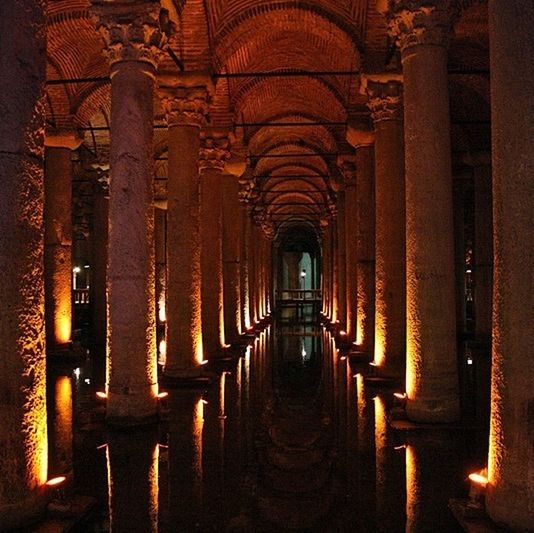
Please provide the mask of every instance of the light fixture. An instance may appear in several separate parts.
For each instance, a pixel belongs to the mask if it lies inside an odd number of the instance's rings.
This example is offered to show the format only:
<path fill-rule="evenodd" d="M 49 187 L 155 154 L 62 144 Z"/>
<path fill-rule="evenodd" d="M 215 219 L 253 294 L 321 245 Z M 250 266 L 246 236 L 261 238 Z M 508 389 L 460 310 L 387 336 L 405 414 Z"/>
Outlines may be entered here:
<path fill-rule="evenodd" d="M 199 363 L 201 364 L 199 365 L 204 365 L 208 364 L 208 360 L 206 359 L 205 359 Z"/>
<path fill-rule="evenodd" d="M 73 269 L 73 271 L 76 275 L 77 274 L 81 272 L 81 268 L 77 266 L 76 265 Z"/>
<path fill-rule="evenodd" d="M 61 484 L 66 481 L 66 476 L 59 476 L 50 479 L 46 481 L 45 485 L 48 486 L 52 487 L 53 486 L 57 486 Z"/>
<path fill-rule="evenodd" d="M 107 399 L 107 393 L 102 391 L 97 391 L 96 394 L 97 398 L 102 399 Z"/>
<path fill-rule="evenodd" d="M 401 400 L 405 400 L 407 397 L 406 393 L 395 392 L 394 395 L 394 397 Z"/>
<path fill-rule="evenodd" d="M 159 392 L 157 396 L 157 398 L 161 400 L 162 399 L 166 398 L 170 395 L 169 394 L 168 392 Z"/>

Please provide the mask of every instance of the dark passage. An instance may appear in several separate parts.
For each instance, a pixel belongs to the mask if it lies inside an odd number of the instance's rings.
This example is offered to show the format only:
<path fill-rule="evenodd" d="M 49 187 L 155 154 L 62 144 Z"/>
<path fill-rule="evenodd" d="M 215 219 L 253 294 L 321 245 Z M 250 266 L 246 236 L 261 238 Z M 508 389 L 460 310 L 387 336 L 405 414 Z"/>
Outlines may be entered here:
<path fill-rule="evenodd" d="M 412 432 L 391 430 L 386 419 L 394 400 L 393 391 L 377 392 L 363 379 L 369 365 L 349 361 L 337 348 L 331 334 L 319 324 L 280 321 L 264 329 L 238 359 L 216 365 L 216 381 L 209 389 L 174 389 L 164 401 L 164 420 L 157 427 L 118 432 L 105 431 L 102 406 L 95 405 L 95 392 L 101 389 L 102 378 L 98 356 L 73 373 L 61 372 L 50 379 L 51 462 L 59 473 L 73 463 L 75 492 L 97 497 L 98 507 L 80 531 L 150 532 L 215 531 L 276 531 L 451 532 L 459 530 L 447 508 L 448 498 L 467 494 L 466 475 L 484 459 L 484 440 L 477 441 L 477 431 L 466 432 L 455 429 L 420 429 Z"/>

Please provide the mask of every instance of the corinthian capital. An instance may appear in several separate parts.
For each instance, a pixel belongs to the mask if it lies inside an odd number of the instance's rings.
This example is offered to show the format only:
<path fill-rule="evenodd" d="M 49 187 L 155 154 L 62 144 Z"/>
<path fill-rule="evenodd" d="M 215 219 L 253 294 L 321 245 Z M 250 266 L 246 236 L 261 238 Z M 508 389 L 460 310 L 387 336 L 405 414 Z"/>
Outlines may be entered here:
<path fill-rule="evenodd" d="M 388 120 L 403 120 L 402 91 L 402 85 L 399 81 L 391 80 L 386 82 L 367 80 L 366 87 L 366 92 L 368 96 L 368 106 L 371 112 L 371 115 L 375 123 Z"/>
<path fill-rule="evenodd" d="M 401 51 L 416 45 L 433 45 L 448 46 L 453 22 L 458 13 L 458 2 L 454 0 L 387 0 L 387 7 L 384 11 L 388 24 L 388 33 L 395 40 Z"/>
<path fill-rule="evenodd" d="M 216 170 L 222 172 L 228 159 L 230 158 L 229 143 L 228 137 L 205 136 L 201 141 L 201 146 L 199 156 L 199 170 L 202 171 Z"/>
<path fill-rule="evenodd" d="M 92 0 L 92 11 L 96 17 L 96 27 L 103 37 L 105 42 L 105 50 L 111 65 L 124 61 L 135 61 L 146 62 L 156 67 L 161 48 L 165 42 L 166 38 L 160 28 L 160 0 L 131 1 L 125 0 L 118 0 L 111 2 L 104 0 Z"/>
<path fill-rule="evenodd" d="M 161 87 L 160 92 L 162 105 L 166 113 L 167 119 L 169 126 L 182 124 L 183 125 L 192 125 L 202 127 L 206 125 L 209 108 L 209 103 L 210 97 L 208 88 L 204 85 L 199 85 L 190 87 L 186 86 L 170 87 Z"/>

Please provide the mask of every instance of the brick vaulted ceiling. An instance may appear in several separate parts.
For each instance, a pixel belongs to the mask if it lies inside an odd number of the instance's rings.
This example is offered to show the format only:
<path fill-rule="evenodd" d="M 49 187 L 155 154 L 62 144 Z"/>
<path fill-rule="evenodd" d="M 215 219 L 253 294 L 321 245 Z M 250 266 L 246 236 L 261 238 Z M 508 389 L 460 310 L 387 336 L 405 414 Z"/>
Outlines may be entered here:
<path fill-rule="evenodd" d="M 371 128 L 365 99 L 360 90 L 360 73 L 399 72 L 399 61 L 389 42 L 384 19 L 377 11 L 376 0 L 162 0 L 161 4 L 168 12 L 174 29 L 169 44 L 180 67 L 186 71 L 203 71 L 214 75 L 215 89 L 210 114 L 210 126 L 231 132 L 235 152 L 246 158 L 247 166 L 244 177 L 257 219 L 280 228 L 306 225 L 316 227 L 332 214 L 335 198 L 335 184 L 339 179 L 338 156 L 352 153 L 354 149 L 347 141 L 348 133 L 355 123 L 360 128 Z M 48 36 L 47 95 L 48 123 L 53 128 L 75 128 L 83 135 L 85 148 L 94 160 L 105 163 L 109 149 L 109 130 L 110 98 L 109 67 L 102 51 L 103 44 L 92 19 L 90 0 L 49 0 L 47 10 Z M 489 92 L 487 26 L 487 8 L 484 2 L 464 1 L 449 54 L 453 147 L 459 151 L 478 150 L 488 144 Z M 156 94 L 155 147 L 158 196 L 164 196 L 167 142 L 164 116 Z M 161 72 L 181 74 L 176 61 L 167 53 L 159 66 Z M 78 80 L 74 83 L 52 82 L 63 79 Z M 235 78 L 230 74 L 251 74 Z"/>

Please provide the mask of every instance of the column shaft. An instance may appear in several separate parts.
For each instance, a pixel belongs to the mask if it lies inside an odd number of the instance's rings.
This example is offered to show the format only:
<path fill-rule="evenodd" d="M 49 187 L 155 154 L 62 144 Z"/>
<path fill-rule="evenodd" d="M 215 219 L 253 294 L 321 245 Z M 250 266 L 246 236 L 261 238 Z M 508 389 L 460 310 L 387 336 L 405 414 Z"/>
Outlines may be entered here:
<path fill-rule="evenodd" d="M 512 0 L 506 3 L 490 0 L 489 7 L 490 46 L 491 69 L 494 244 L 493 338 L 491 411 L 487 506 L 491 518 L 515 531 L 534 531 L 534 445 L 534 389 L 532 382 L 534 375 L 534 359 L 532 355 L 532 327 L 534 320 L 534 155 L 532 148 L 534 133 L 534 70 L 531 57 L 534 44 L 534 8 L 519 0 Z"/>
<path fill-rule="evenodd" d="M 241 209 L 241 230 L 240 253 L 240 279 L 241 315 L 241 331 L 244 332 L 251 327 L 250 305 L 249 266 L 249 238 L 248 234 L 249 230 L 247 209 L 243 207 Z"/>
<path fill-rule="evenodd" d="M 347 181 L 345 192 L 345 224 L 346 228 L 345 232 L 346 240 L 346 324 L 347 338 L 353 342 L 356 340 L 357 318 L 357 242 L 356 238 L 357 232 L 357 196 L 355 179 Z"/>
<path fill-rule="evenodd" d="M 338 210 L 337 221 L 338 262 L 338 318 L 343 329 L 346 329 L 347 320 L 346 271 L 346 238 L 345 231 L 346 223 L 345 219 L 346 207 L 346 197 L 344 189 L 338 192 L 337 206 Z"/>
<path fill-rule="evenodd" d="M 31 0 L 3 3 L 0 7 L 0 34 L 2 38 L 0 89 L 0 107 L 2 114 L 0 125 L 0 272 L 0 427 L 0 530 L 24 526 L 26 519 L 35 518 L 35 512 L 45 508 L 38 505 L 37 491 L 47 479 L 46 380 L 43 265 L 44 253 L 43 206 L 44 175 L 43 171 L 44 139 L 45 22 L 43 2 Z"/>

